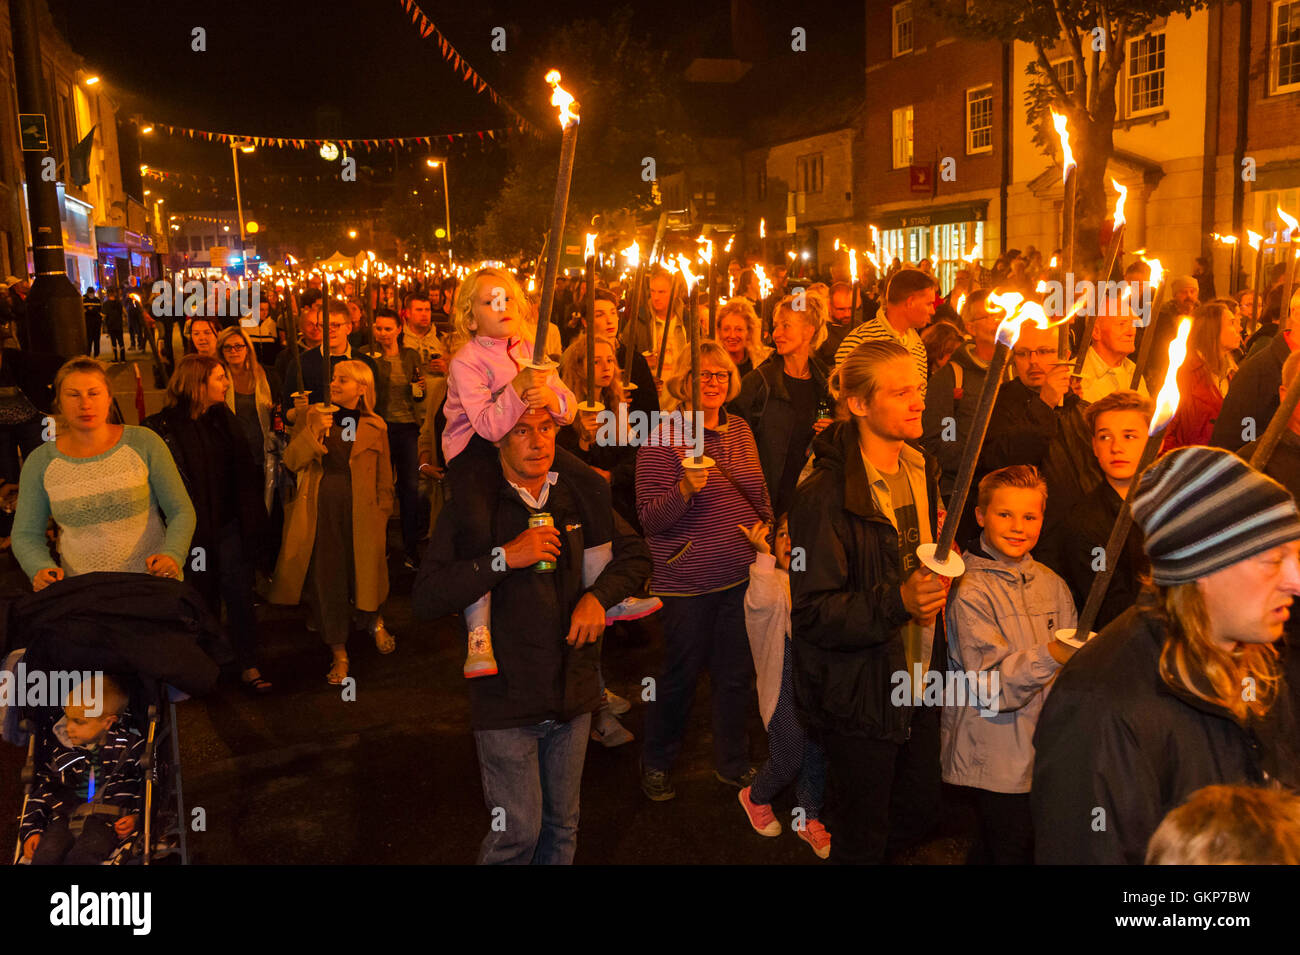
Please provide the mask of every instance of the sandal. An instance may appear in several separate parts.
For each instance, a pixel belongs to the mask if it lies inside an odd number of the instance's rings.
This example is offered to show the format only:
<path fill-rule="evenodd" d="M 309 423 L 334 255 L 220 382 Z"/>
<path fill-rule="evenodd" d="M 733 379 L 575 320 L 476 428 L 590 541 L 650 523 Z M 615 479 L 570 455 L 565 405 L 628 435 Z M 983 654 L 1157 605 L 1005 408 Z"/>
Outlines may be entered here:
<path fill-rule="evenodd" d="M 349 662 L 346 658 L 339 660 L 334 660 L 326 676 L 327 683 L 334 685 L 341 685 L 348 676 Z"/>
<path fill-rule="evenodd" d="M 269 693 L 273 689 L 273 685 L 267 680 L 259 674 L 257 677 L 245 678 L 241 677 L 240 683 L 244 690 L 255 695 L 261 695 Z"/>
<path fill-rule="evenodd" d="M 395 648 L 395 638 L 387 629 L 381 619 L 371 632 L 373 638 L 378 652 L 385 655 L 394 652 Z"/>

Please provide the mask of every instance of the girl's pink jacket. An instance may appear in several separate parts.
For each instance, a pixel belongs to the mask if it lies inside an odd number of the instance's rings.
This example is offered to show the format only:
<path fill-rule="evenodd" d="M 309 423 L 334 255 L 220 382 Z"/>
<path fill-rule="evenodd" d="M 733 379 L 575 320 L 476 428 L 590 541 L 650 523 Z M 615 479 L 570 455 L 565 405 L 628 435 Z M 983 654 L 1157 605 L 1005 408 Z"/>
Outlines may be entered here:
<path fill-rule="evenodd" d="M 476 335 L 457 352 L 450 364 L 444 413 L 447 423 L 442 436 L 443 459 L 448 462 L 466 448 L 475 432 L 491 443 L 505 436 L 529 407 L 509 385 L 521 367 L 531 359 L 532 345 L 521 339 L 497 339 Z M 561 413 L 551 413 L 559 427 L 573 422 L 576 412 L 576 398 L 553 369 L 546 382 L 560 397 Z"/>

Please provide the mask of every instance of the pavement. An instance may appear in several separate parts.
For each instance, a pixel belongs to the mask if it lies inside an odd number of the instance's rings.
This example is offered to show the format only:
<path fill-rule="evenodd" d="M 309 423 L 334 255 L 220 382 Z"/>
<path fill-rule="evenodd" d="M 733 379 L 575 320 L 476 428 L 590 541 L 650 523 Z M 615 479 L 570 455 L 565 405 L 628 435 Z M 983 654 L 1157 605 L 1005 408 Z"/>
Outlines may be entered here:
<path fill-rule="evenodd" d="M 396 653 L 381 657 L 365 634 L 354 634 L 349 644 L 356 699 L 350 702 L 324 680 L 330 656 L 317 635 L 307 632 L 301 609 L 258 605 L 264 674 L 275 686 L 268 696 L 252 696 L 228 676 L 211 695 L 177 705 L 186 809 L 203 808 L 207 828 L 189 835 L 193 864 L 470 864 L 491 820 L 483 802 L 463 675 L 464 638 L 455 617 L 428 624 L 411 619 L 410 594 L 414 574 L 391 561 L 392 592 L 383 614 L 397 641 Z M 778 798 L 775 810 L 785 829 L 777 838 L 762 838 L 749 827 L 733 789 L 717 782 L 712 775 L 707 678 L 701 681 L 681 757 L 672 774 L 678 798 L 653 804 L 640 792 L 638 766 L 646 707 L 640 698 L 643 677 L 658 676 L 662 644 L 654 617 L 639 629 L 616 628 L 607 635 L 602 659 L 609 688 L 633 702 L 622 723 L 638 738 L 620 748 L 587 747 L 577 864 L 823 864 L 790 829 L 793 793 Z M 944 818 L 928 841 L 890 860 L 902 864 L 962 864 L 973 843 L 974 811 L 961 791 L 945 787 Z M 0 845 L 13 845 L 21 799 L 19 776 L 25 751 L 0 743 Z M 0 601 L 18 596 L 29 586 L 9 552 L 0 555 Z M 134 376 L 128 363 L 113 367 L 113 385 L 129 422 L 134 420 Z M 767 752 L 755 695 L 749 718 L 751 755 L 758 766 Z M 162 406 L 147 362 L 140 361 L 149 414 Z M 398 554 L 396 526 L 390 527 L 390 554 Z"/>

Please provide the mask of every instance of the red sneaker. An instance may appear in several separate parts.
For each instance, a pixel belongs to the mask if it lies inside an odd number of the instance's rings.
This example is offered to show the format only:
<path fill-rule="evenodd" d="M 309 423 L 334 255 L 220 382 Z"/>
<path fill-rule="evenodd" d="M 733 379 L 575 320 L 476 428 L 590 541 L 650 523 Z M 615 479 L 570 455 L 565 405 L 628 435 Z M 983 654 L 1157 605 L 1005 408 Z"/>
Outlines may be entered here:
<path fill-rule="evenodd" d="M 738 798 L 754 830 L 765 837 L 777 837 L 781 831 L 781 825 L 773 813 L 770 805 L 754 803 L 750 798 L 751 787 L 745 787 L 739 791 Z"/>
<path fill-rule="evenodd" d="M 831 844 L 831 835 L 820 822 L 814 819 L 806 821 L 804 828 L 798 832 L 798 836 L 804 841 L 808 843 L 818 857 L 824 860 L 829 857 Z"/>

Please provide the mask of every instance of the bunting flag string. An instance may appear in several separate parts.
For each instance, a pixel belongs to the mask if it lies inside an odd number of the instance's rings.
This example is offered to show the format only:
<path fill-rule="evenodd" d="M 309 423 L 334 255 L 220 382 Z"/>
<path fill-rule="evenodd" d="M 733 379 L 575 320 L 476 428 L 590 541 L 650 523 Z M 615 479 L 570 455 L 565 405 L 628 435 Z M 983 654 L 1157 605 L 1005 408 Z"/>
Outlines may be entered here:
<path fill-rule="evenodd" d="M 350 151 L 398 148 L 432 147 L 441 143 L 454 144 L 458 141 L 474 141 L 495 140 L 508 134 L 509 130 L 504 128 L 409 137 L 354 139 L 330 138 L 308 139 L 235 134 L 210 131 L 157 122 L 147 122 L 143 125 L 160 129 L 171 135 L 231 145 L 249 142 L 258 147 L 304 149 L 317 149 L 328 142 Z"/>
<path fill-rule="evenodd" d="M 414 0 L 398 0 L 423 39 L 436 38 L 441 55 L 455 73 L 472 86 L 476 92 L 485 93 L 493 103 L 501 107 L 514 116 L 518 128 L 538 137 L 542 132 L 499 94 L 474 70 L 436 26 L 424 13 Z"/>

